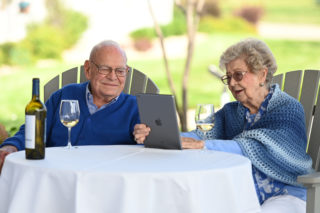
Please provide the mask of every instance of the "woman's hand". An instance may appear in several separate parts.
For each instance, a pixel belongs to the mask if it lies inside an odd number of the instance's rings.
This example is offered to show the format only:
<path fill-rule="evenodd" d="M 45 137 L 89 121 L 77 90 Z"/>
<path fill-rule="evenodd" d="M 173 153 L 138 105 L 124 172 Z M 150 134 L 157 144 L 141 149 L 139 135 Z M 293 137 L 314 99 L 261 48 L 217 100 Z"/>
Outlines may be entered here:
<path fill-rule="evenodd" d="M 183 137 L 181 138 L 182 142 L 182 148 L 185 149 L 203 149 L 205 146 L 205 142 L 201 140 L 197 140 L 193 138 L 187 137 Z"/>
<path fill-rule="evenodd" d="M 151 131 L 150 127 L 148 127 L 144 124 L 136 124 L 134 127 L 133 136 L 134 134 L 135 141 L 139 144 L 143 144 L 146 138 L 149 134 L 150 130 Z"/>

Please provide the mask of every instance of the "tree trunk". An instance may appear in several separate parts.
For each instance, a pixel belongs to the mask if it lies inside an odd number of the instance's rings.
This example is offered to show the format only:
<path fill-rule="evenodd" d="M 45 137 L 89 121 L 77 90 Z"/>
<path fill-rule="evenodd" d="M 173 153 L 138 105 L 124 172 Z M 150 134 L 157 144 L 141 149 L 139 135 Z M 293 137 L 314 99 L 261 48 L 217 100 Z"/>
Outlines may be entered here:
<path fill-rule="evenodd" d="M 183 109 L 182 124 L 182 131 L 188 131 L 187 126 L 187 122 L 188 118 L 187 114 L 188 108 L 188 85 L 189 77 L 193 55 L 194 49 L 195 38 L 200 18 L 200 14 L 202 10 L 204 4 L 204 0 L 199 0 L 195 2 L 194 0 L 187 0 L 186 13 L 187 28 L 188 42 L 187 55 L 184 72 L 183 74 L 182 89 L 182 105 Z"/>
<path fill-rule="evenodd" d="M 149 9 L 154 23 L 156 32 L 159 38 L 163 55 L 165 65 L 165 69 L 169 86 L 172 94 L 174 95 L 176 104 L 176 108 L 179 116 L 181 129 L 183 131 L 188 131 L 187 126 L 188 97 L 188 84 L 189 76 L 194 49 L 195 35 L 197 30 L 200 17 L 200 13 L 202 9 L 204 4 L 204 0 L 197 0 L 199 1 L 191 0 L 187 0 L 186 8 L 182 6 L 180 0 L 176 0 L 175 3 L 184 13 L 186 15 L 187 29 L 188 44 L 187 49 L 187 56 L 186 60 L 183 74 L 182 78 L 182 103 L 181 107 L 178 103 L 176 92 L 173 81 L 171 75 L 168 62 L 166 51 L 164 44 L 164 39 L 163 34 L 159 25 L 154 15 L 150 1 L 148 0 Z"/>

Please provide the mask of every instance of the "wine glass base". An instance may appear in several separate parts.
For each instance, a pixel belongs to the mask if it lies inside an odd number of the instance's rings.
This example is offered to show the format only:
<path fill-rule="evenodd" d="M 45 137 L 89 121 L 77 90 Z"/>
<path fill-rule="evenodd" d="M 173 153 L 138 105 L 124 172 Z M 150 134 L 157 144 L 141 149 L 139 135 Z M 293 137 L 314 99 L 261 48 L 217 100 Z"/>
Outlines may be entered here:
<path fill-rule="evenodd" d="M 77 146 L 72 146 L 71 144 L 67 144 L 69 145 L 63 147 L 66 149 L 74 149 L 79 147 Z"/>

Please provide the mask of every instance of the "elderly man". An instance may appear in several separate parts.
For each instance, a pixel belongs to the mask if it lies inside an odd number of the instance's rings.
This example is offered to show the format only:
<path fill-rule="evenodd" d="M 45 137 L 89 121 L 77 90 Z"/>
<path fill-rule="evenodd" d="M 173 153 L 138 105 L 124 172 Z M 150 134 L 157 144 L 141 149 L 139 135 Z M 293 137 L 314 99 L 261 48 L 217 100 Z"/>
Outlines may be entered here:
<path fill-rule="evenodd" d="M 78 124 L 72 128 L 71 137 L 72 145 L 102 145 L 125 144 L 135 144 L 132 133 L 134 125 L 139 122 L 139 118 L 136 97 L 122 93 L 125 84 L 126 76 L 128 71 L 127 60 L 125 52 L 120 48 L 118 44 L 112 41 L 104 41 L 94 46 L 90 54 L 90 59 L 85 61 L 84 65 L 86 78 L 90 81 L 79 84 L 70 84 L 57 91 L 50 97 L 46 103 L 47 111 L 47 147 L 60 146 L 65 146 L 67 142 L 67 128 L 62 125 L 59 118 L 59 107 L 61 99 L 74 99 L 78 100 L 80 107 L 80 119 Z M 25 148 L 24 131 L 24 125 L 22 125 L 19 131 L 16 135 L 4 141 L 0 149 L 0 172 L 2 167 L 4 159 L 8 154 Z"/>

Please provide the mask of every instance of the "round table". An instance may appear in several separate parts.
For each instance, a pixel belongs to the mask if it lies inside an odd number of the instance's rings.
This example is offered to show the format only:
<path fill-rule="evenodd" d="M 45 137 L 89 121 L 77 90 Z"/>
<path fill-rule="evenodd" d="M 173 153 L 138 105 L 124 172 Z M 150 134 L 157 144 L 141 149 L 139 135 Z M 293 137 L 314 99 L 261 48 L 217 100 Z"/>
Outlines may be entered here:
<path fill-rule="evenodd" d="M 119 145 L 117 146 L 82 146 L 70 149 L 58 147 L 46 149 L 46 155 L 44 160 L 26 160 L 24 151 L 13 153 L 7 156 L 0 178 L 0 212 L 17 213 L 25 212 L 36 213 L 70 213 L 74 212 L 81 213 L 91 212 L 96 213 L 104 212 L 119 213 L 203 213 L 207 212 L 232 213 L 242 213 L 259 212 L 260 208 L 254 186 L 251 170 L 251 162 L 243 156 L 221 152 L 205 150 L 171 150 L 151 149 L 138 145 Z"/>

